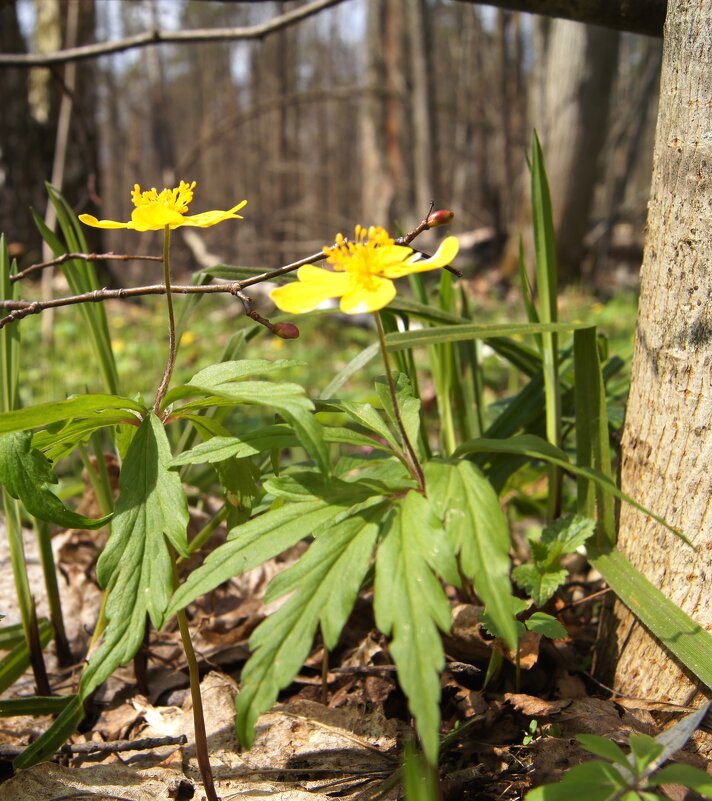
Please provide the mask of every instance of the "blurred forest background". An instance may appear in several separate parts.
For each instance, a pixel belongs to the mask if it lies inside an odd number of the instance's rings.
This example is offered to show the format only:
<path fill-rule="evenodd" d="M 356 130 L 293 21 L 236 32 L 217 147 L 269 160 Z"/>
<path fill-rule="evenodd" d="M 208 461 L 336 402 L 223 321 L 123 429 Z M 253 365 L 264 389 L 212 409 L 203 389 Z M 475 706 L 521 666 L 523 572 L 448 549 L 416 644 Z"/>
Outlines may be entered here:
<path fill-rule="evenodd" d="M 606 293 L 637 281 L 650 179 L 661 51 L 659 39 L 489 8 L 458 0 L 345 0 L 298 24 L 253 41 L 151 46 L 42 70 L 0 66 L 0 225 L 22 265 L 40 259 L 41 242 L 26 208 L 46 212 L 45 179 L 60 187 L 76 211 L 114 219 L 129 219 L 131 189 L 170 186 L 182 179 L 199 182 L 192 212 L 228 207 L 247 197 L 244 223 L 216 227 L 188 240 L 193 251 L 175 248 L 176 265 L 192 270 L 208 257 L 200 246 L 231 264 L 276 267 L 317 250 L 359 222 L 405 231 L 424 216 L 431 201 L 457 213 L 452 232 L 462 237 L 464 265 L 493 270 L 504 279 L 516 272 L 518 237 L 527 227 L 528 186 L 525 155 L 534 126 L 542 139 L 554 202 L 562 281 L 587 283 Z M 114 40 L 156 28 L 166 30 L 250 26 L 305 4 L 220 0 L 0 0 L 0 53 L 49 52 L 75 45 Z M 89 231 L 90 247 L 121 252 L 160 252 L 159 240 L 125 233 Z M 127 284 L 146 267 L 114 268 L 114 284 Z"/>

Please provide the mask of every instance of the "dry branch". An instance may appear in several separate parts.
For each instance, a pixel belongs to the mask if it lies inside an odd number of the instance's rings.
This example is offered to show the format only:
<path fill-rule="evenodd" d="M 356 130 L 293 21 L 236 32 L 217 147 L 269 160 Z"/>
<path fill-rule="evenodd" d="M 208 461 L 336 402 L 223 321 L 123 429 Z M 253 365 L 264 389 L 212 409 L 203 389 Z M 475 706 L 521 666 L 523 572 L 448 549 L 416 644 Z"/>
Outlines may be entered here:
<path fill-rule="evenodd" d="M 343 0 L 315 0 L 306 5 L 275 17 L 270 21 L 251 26 L 183 31 L 165 31 L 158 29 L 150 30 L 137 35 L 110 42 L 80 46 L 45 54 L 36 53 L 28 54 L 0 53 L 0 66 L 38 67 L 89 59 L 137 48 L 160 44 L 195 43 L 260 39 L 271 33 L 284 29 L 338 3 Z"/>

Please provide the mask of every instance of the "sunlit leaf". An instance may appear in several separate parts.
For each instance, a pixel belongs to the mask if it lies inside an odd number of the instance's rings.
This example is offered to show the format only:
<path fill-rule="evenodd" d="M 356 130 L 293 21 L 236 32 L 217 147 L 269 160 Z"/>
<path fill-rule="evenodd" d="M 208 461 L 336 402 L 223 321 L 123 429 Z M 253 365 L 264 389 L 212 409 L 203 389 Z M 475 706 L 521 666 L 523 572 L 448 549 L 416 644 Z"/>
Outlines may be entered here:
<path fill-rule="evenodd" d="M 374 605 L 377 625 L 391 640 L 389 649 L 398 670 L 398 680 L 408 699 L 410 710 L 415 717 L 424 752 L 431 764 L 436 763 L 439 744 L 440 713 L 439 708 L 440 686 L 439 674 L 444 664 L 444 654 L 438 629 L 446 633 L 450 627 L 450 606 L 435 572 L 453 570 L 453 557 L 447 535 L 426 499 L 417 492 L 409 492 L 398 504 L 385 523 L 384 537 L 377 554 Z"/>
<path fill-rule="evenodd" d="M 250 639 L 252 654 L 241 674 L 242 688 L 237 700 L 237 730 L 242 743 L 250 746 L 254 736 L 254 725 L 259 715 L 271 707 L 281 689 L 290 683 L 307 657 L 318 625 L 322 630 L 326 647 L 332 649 L 336 646 L 339 635 L 354 604 L 363 578 L 368 568 L 378 532 L 379 523 L 385 511 L 383 503 L 358 510 L 350 510 L 328 525 L 295 565 L 277 576 L 270 585 L 266 600 L 273 600 L 288 593 L 293 593 L 287 602 L 260 624 Z"/>
<path fill-rule="evenodd" d="M 426 483 L 433 508 L 440 517 L 460 557 L 463 573 L 473 581 L 477 593 L 495 622 L 499 633 L 512 648 L 516 647 L 516 628 L 510 605 L 511 585 L 509 580 L 510 560 L 509 555 L 510 541 L 508 525 L 495 491 L 474 465 L 466 461 L 451 463 L 432 461 L 425 466 Z"/>

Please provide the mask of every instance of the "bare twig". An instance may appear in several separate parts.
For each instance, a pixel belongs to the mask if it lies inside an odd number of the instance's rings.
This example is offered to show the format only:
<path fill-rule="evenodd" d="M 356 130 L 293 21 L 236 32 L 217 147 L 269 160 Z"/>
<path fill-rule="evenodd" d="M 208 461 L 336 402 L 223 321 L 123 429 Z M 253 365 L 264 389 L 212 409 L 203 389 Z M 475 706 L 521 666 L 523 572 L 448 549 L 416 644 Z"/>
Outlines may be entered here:
<path fill-rule="evenodd" d="M 160 44 L 179 43 L 198 43 L 260 39 L 273 32 L 281 30 L 305 19 L 323 10 L 338 4 L 343 0 L 313 0 L 315 1 L 278 16 L 266 22 L 251 26 L 209 29 L 198 29 L 190 31 L 166 31 L 155 29 L 133 36 L 110 42 L 80 46 L 45 54 L 18 54 L 10 53 L 0 54 L 0 66 L 37 67 L 89 59 L 137 48 Z"/>
<path fill-rule="evenodd" d="M 112 289 L 104 288 L 76 295 L 39 301 L 18 300 L 0 300 L 0 309 L 11 310 L 9 314 L 0 319 L 0 328 L 31 315 L 41 313 L 46 309 L 77 304 L 138 297 L 149 295 L 162 295 L 166 293 L 165 283 L 136 287 Z M 175 294 L 230 294 L 241 300 L 247 313 L 251 318 L 272 330 L 274 326 L 252 309 L 251 301 L 243 292 L 248 287 L 283 276 L 305 265 L 318 262 L 326 257 L 322 250 L 279 268 L 259 274 L 243 280 L 199 286 L 195 285 L 171 285 L 171 292 Z M 48 261 L 32 265 L 14 276 L 12 280 L 18 280 L 33 272 L 74 259 L 98 260 L 102 259 L 127 261 L 134 259 L 162 261 L 164 257 L 119 255 L 111 253 L 97 254 L 85 254 L 76 252 L 63 255 Z M 431 209 L 423 220 L 413 229 L 402 237 L 395 239 L 396 244 L 409 245 L 412 240 L 429 227 Z M 448 265 L 446 269 L 458 277 L 462 277 L 462 271 Z"/>
<path fill-rule="evenodd" d="M 117 740 L 102 742 L 92 742 L 69 744 L 65 744 L 58 749 L 57 753 L 66 755 L 100 753 L 116 753 L 130 751 L 148 750 L 171 745 L 179 746 L 187 743 L 187 738 L 185 734 L 177 736 L 151 737 L 134 740 Z M 19 755 L 25 750 L 26 746 L 0 745 L 0 758 L 13 758 Z"/>
<path fill-rule="evenodd" d="M 116 254 L 111 252 L 101 254 L 93 253 L 88 253 L 73 252 L 64 254 L 53 259 L 34 264 L 15 274 L 9 277 L 11 282 L 15 282 L 23 279 L 29 275 L 47 268 L 60 265 L 74 259 L 81 259 L 87 261 L 112 260 L 119 261 L 141 260 L 162 262 L 162 256 Z"/>

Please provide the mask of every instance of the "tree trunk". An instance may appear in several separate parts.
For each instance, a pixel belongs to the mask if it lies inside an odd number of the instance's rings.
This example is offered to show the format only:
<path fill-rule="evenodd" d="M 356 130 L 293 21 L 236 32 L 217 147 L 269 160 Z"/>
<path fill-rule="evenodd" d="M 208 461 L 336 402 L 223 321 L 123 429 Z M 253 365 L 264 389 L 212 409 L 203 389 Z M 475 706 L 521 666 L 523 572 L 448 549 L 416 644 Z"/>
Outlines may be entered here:
<path fill-rule="evenodd" d="M 712 17 L 709 4 L 691 0 L 671 0 L 665 28 L 661 89 L 653 172 L 631 388 L 622 449 L 622 490 L 682 530 L 697 548 L 690 548 L 651 519 L 625 504 L 620 512 L 619 547 L 643 573 L 702 627 L 712 629 L 710 590 L 712 583 L 712 344 L 712 206 L 710 202 L 710 166 L 712 162 L 712 106 Z M 622 694 L 684 704 L 710 694 L 666 652 L 619 602 L 603 617 L 596 668 L 601 678 Z"/>
<path fill-rule="evenodd" d="M 563 283 L 579 278 L 584 238 L 589 228 L 589 218 L 599 171 L 598 159 L 606 139 L 610 95 L 616 70 L 619 34 L 608 30 L 563 20 L 553 20 L 548 25 L 538 22 L 538 26 L 544 29 L 538 39 L 537 59 L 541 62 L 533 80 L 531 110 L 533 123 L 539 134 L 546 159 L 553 209 L 560 277 Z M 522 181 L 527 188 L 522 204 L 523 213 L 508 243 L 503 261 L 503 271 L 511 275 L 516 271 L 519 234 L 529 227 L 530 211 L 528 181 Z M 532 261 L 532 246 L 526 246 L 528 264 Z"/>

